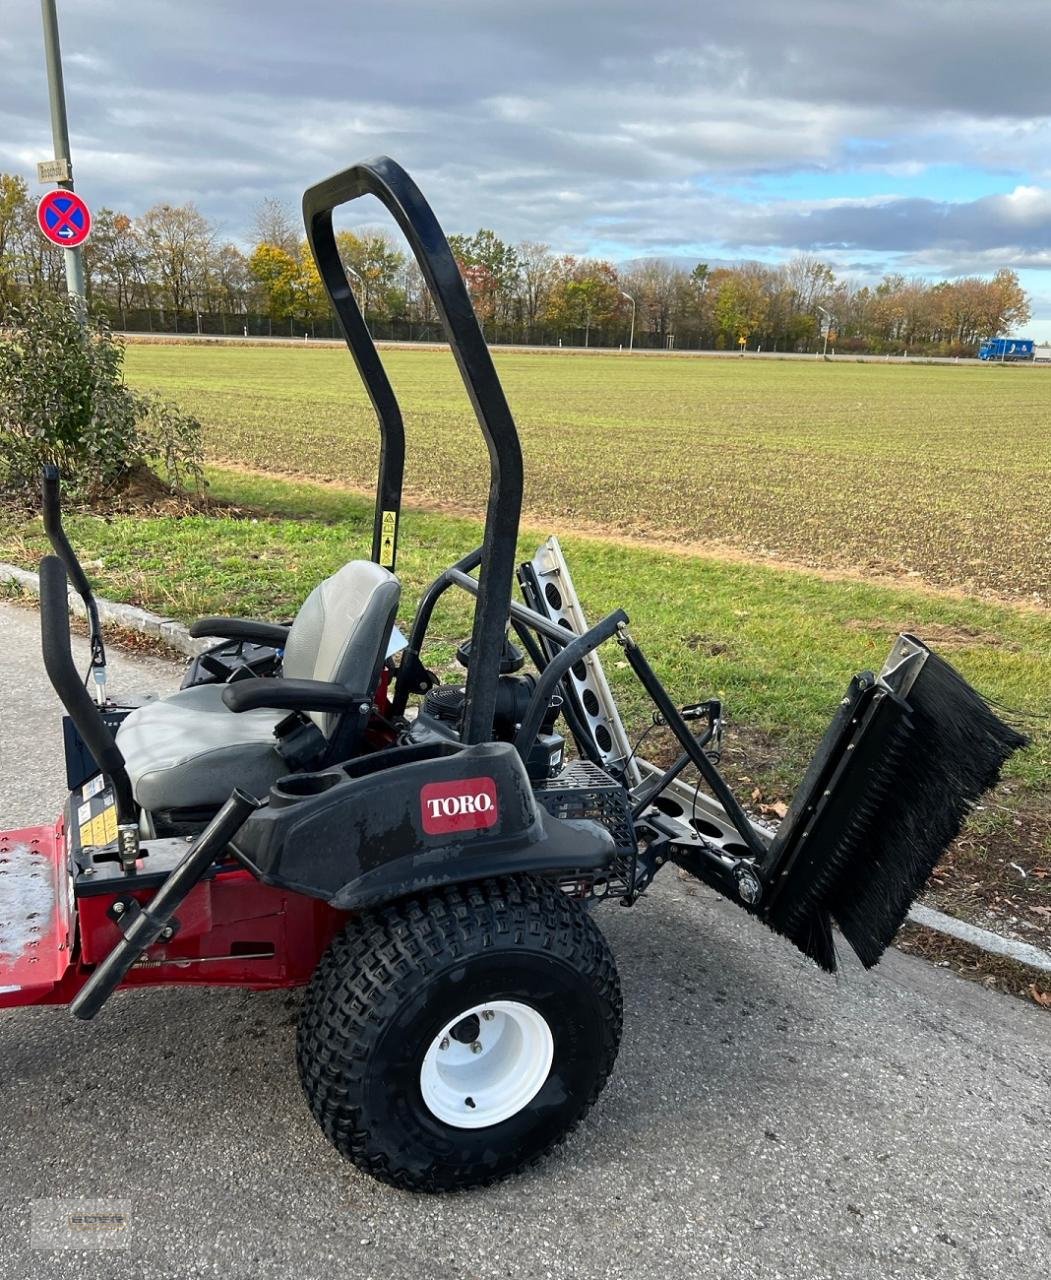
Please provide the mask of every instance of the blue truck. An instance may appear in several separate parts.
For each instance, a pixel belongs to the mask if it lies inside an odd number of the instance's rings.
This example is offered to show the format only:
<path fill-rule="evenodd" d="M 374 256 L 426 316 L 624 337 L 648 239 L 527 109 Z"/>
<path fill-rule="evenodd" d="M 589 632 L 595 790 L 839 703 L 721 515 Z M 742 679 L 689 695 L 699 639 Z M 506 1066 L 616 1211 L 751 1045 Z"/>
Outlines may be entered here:
<path fill-rule="evenodd" d="M 1034 359 L 1034 339 L 1000 338 L 990 338 L 983 341 L 978 352 L 978 358 L 985 361 L 1028 361 Z"/>

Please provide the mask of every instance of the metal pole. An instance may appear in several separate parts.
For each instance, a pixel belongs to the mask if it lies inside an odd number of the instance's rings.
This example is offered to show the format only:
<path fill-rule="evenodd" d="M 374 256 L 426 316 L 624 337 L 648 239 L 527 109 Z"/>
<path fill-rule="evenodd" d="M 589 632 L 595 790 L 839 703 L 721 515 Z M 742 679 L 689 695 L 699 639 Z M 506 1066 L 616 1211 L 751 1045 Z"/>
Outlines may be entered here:
<path fill-rule="evenodd" d="M 63 189 L 73 192 L 72 170 L 56 5 L 56 0 L 41 0 L 41 8 L 55 160 L 66 160 L 69 164 L 70 179 L 56 184 Z M 63 249 L 68 294 L 84 306 L 86 299 L 85 276 L 82 252 L 79 247 Z"/>
<path fill-rule="evenodd" d="M 817 308 L 825 318 L 824 335 L 823 358 L 827 357 L 828 338 L 831 325 L 835 319 L 829 311 L 819 305 Z"/>
<path fill-rule="evenodd" d="M 632 306 L 629 341 L 629 352 L 633 351 L 633 346 L 636 310 L 636 303 L 634 298 L 622 290 L 620 295 L 630 301 Z"/>

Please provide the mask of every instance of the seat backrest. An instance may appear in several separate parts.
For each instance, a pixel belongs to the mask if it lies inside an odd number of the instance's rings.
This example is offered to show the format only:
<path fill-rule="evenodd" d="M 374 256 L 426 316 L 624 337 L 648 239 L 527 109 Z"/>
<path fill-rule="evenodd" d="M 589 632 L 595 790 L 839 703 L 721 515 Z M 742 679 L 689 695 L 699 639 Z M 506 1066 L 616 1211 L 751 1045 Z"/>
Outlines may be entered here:
<path fill-rule="evenodd" d="M 342 684 L 364 698 L 374 694 L 386 654 L 400 597 L 400 583 L 390 571 L 370 561 L 351 561 L 314 589 L 296 614 L 285 647 L 282 672 L 287 678 L 320 680 Z M 339 718 L 335 713 L 315 712 L 310 715 L 326 738 L 332 736 Z"/>

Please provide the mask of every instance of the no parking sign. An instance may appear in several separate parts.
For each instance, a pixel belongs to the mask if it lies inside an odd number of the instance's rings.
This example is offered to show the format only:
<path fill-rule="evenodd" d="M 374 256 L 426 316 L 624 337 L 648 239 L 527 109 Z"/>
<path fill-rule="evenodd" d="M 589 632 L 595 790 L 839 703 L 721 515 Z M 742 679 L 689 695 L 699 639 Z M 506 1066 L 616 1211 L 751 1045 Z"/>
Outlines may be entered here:
<path fill-rule="evenodd" d="M 39 202 L 37 212 L 38 224 L 44 237 L 52 243 L 64 248 L 75 248 L 87 241 L 91 228 L 91 216 L 87 205 L 80 196 L 69 190 L 59 189 L 47 193 Z"/>

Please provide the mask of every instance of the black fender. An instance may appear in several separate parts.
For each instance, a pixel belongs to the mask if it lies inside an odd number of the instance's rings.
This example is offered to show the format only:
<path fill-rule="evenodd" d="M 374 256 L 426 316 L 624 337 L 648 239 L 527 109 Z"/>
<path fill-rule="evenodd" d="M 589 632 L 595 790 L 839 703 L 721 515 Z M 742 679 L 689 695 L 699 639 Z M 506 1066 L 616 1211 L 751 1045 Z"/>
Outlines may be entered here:
<path fill-rule="evenodd" d="M 290 775 L 272 785 L 268 804 L 250 817 L 234 840 L 235 853 L 262 881 L 322 899 L 341 910 L 357 910 L 427 889 L 501 875 L 599 873 L 611 864 L 616 848 L 607 830 L 597 822 L 554 818 L 536 803 L 524 765 L 511 743 L 492 743 L 469 746 L 447 741 L 433 741 L 379 752 L 321 772 Z"/>

